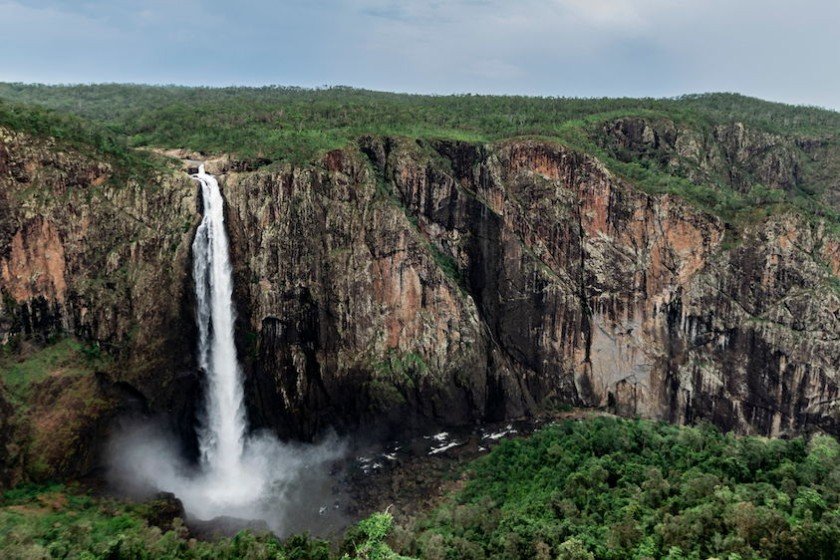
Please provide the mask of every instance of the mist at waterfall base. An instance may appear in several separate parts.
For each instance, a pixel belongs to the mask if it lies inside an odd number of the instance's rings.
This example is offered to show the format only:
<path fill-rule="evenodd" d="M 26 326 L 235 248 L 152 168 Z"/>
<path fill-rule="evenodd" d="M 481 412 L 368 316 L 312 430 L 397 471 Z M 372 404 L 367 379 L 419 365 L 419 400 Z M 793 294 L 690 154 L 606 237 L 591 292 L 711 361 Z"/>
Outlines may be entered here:
<path fill-rule="evenodd" d="M 179 440 L 162 422 L 136 421 L 124 423 L 109 443 L 108 481 L 122 494 L 137 498 L 148 498 L 161 491 L 173 493 L 184 505 L 188 521 L 227 518 L 264 521 L 271 531 L 281 536 L 307 531 L 317 535 L 328 535 L 344 527 L 348 522 L 334 488 L 334 477 L 331 472 L 332 464 L 343 456 L 343 443 L 336 438 L 329 438 L 317 445 L 282 443 L 270 434 L 258 434 L 247 437 L 238 470 L 231 475 L 187 460 Z"/>
<path fill-rule="evenodd" d="M 123 491 L 138 494 L 160 491 L 171 492 L 183 502 L 188 519 L 209 520 L 220 517 L 264 521 L 274 533 L 285 534 L 305 530 L 316 531 L 340 525 L 342 519 L 331 488 L 330 465 L 344 454 L 344 446 L 334 436 L 317 445 L 284 444 L 268 433 L 250 434 L 245 416 L 243 382 L 234 341 L 233 285 L 227 235 L 224 226 L 223 199 L 215 177 L 205 173 L 202 166 L 194 177 L 201 185 L 204 214 L 193 243 L 193 272 L 197 305 L 198 365 L 206 373 L 205 406 L 198 428 L 199 456 L 198 465 L 187 461 L 176 437 L 154 421 L 133 421 L 119 428 L 109 444 L 109 480 Z"/>

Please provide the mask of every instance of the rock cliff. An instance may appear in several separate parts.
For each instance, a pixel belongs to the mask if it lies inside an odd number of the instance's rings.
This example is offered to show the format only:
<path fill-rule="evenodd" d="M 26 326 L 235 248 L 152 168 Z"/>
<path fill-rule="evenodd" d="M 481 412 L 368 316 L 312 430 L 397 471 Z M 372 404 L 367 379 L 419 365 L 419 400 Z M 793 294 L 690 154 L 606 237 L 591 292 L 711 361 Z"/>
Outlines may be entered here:
<path fill-rule="evenodd" d="M 192 363 L 193 339 L 190 296 L 189 247 L 197 219 L 196 192 L 191 180 L 168 169 L 143 179 L 115 180 L 111 165 L 80 149 L 65 146 L 55 141 L 0 128 L 0 339 L 4 347 L 4 372 L 33 355 L 38 359 L 37 348 L 54 346 L 61 337 L 70 336 L 85 342 L 91 354 L 111 356 L 114 362 L 106 368 L 100 359 L 70 366 L 70 356 L 58 355 L 38 369 L 46 375 L 21 375 L 5 400 L 15 405 L 0 425 L 0 444 L 6 436 L 6 457 L 22 456 L 26 464 L 45 475 L 76 474 L 91 467 L 96 459 L 91 450 L 105 432 L 108 419 L 126 406 L 167 411 L 176 416 L 188 417 L 199 388 Z"/>
<path fill-rule="evenodd" d="M 620 413 L 687 422 L 706 419 L 732 430 L 778 435 L 814 427 L 837 429 L 838 306 L 836 240 L 820 225 L 786 213 L 756 224 L 723 246 L 727 233 L 720 221 L 669 196 L 649 196 L 609 174 L 597 161 L 566 149 L 536 142 L 514 142 L 492 146 L 449 143 L 419 146 L 413 142 L 369 138 L 359 145 L 368 162 L 352 152 L 332 152 L 321 169 L 226 174 L 224 183 L 229 202 L 243 314 L 253 350 L 249 360 L 256 421 L 307 435 L 331 425 L 352 425 L 386 415 L 397 426 L 480 421 L 533 414 L 554 403 L 605 407 Z"/>
<path fill-rule="evenodd" d="M 736 230 L 673 195 L 651 195 L 609 172 L 597 159 L 548 142 L 524 140 L 485 144 L 365 137 L 355 146 L 331 152 L 309 167 L 281 165 L 249 170 L 227 157 L 207 163 L 223 188 L 235 272 L 239 351 L 245 366 L 251 424 L 272 429 L 286 437 L 311 438 L 327 429 L 378 429 L 385 433 L 524 416 L 566 405 L 602 407 L 619 413 L 686 422 L 706 420 L 740 432 L 781 435 L 819 428 L 840 434 L 840 287 L 840 240 L 822 220 L 782 211 Z M 94 415 L 81 411 L 89 441 L 104 433 L 105 419 L 130 406 L 169 414 L 188 433 L 199 396 L 193 353 L 194 340 L 189 251 L 197 215 L 198 191 L 183 173 L 164 167 L 144 180 L 113 181 L 109 164 L 40 139 L 3 129 L 0 135 L 0 335 L 8 346 L 29 339 L 44 345 L 63 332 L 103 350 L 114 362 L 95 371 L 87 402 L 97 402 Z M 687 165 L 685 175 L 699 183 L 726 175 L 737 190 L 760 175 L 769 189 L 798 189 L 806 172 L 795 150 L 776 138 L 732 127 L 698 137 L 634 122 L 605 124 L 605 149 L 651 156 L 664 167 Z M 53 402 L 81 382 L 59 384 L 49 379 L 36 382 L 28 415 L 51 389 Z M 55 470 L 78 473 L 92 464 L 89 452 L 74 461 L 55 461 Z M 7 424 L 0 422 L 0 444 L 12 445 Z"/>

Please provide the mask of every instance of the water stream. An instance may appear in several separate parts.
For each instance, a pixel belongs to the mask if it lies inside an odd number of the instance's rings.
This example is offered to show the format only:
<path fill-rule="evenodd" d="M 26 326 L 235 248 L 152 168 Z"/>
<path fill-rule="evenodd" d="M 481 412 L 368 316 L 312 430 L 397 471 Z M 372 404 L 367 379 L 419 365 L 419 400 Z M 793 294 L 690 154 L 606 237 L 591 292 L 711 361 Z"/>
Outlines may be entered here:
<path fill-rule="evenodd" d="M 240 480 L 248 475 L 243 470 L 243 452 L 247 427 L 243 405 L 243 384 L 234 341 L 234 320 L 232 271 L 229 256 L 228 240 L 224 222 L 224 202 L 216 178 L 208 174 L 202 165 L 194 177 L 202 184 L 203 216 L 192 245 L 194 263 L 193 270 L 197 305 L 198 349 L 198 362 L 206 377 L 206 408 L 199 432 L 199 444 L 202 464 L 207 474 L 222 481 Z M 223 494 L 227 484 L 218 489 Z"/>

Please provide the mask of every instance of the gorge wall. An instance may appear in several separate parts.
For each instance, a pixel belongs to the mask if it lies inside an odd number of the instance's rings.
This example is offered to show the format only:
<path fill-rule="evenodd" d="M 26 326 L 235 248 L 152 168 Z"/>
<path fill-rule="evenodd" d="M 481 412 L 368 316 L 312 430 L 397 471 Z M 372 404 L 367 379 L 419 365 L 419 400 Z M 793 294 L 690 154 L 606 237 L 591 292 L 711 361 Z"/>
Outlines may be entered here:
<path fill-rule="evenodd" d="M 795 433 L 811 427 L 837 430 L 839 296 L 832 283 L 837 269 L 837 241 L 820 226 L 786 213 L 759 224 L 726 245 L 723 223 L 668 196 L 652 197 L 611 176 L 594 159 L 538 142 L 514 142 L 491 147 L 452 143 L 429 144 L 368 138 L 362 140 L 359 155 L 351 151 L 330 153 L 320 170 L 225 174 L 242 302 L 253 351 L 249 361 L 257 422 L 309 435 L 327 426 L 390 416 L 395 426 L 494 420 L 536 413 L 552 403 L 604 407 L 616 412 L 686 422 L 707 419 L 727 429 L 775 435 Z"/>
<path fill-rule="evenodd" d="M 218 175 L 225 196 L 239 318 L 237 333 L 253 426 L 271 428 L 286 437 L 311 438 L 331 427 L 347 432 L 363 426 L 387 433 L 524 416 L 566 405 L 602 407 L 615 412 L 685 422 L 704 420 L 741 432 L 784 435 L 817 428 L 840 434 L 840 288 L 840 243 L 822 222 L 783 212 L 733 233 L 718 219 L 668 195 L 651 196 L 609 173 L 596 159 L 549 143 L 526 140 L 487 145 L 367 137 L 309 167 L 271 166 L 252 171 L 227 158 L 207 162 L 208 171 Z M 78 394 L 83 383 L 97 408 L 79 420 L 81 433 L 102 435 L 107 418 L 130 406 L 169 414 L 182 427 L 190 422 L 198 396 L 188 252 L 198 217 L 198 189 L 183 174 L 162 170 L 153 177 L 114 185 L 109 167 L 84 154 L 59 149 L 47 142 L 5 130 L 0 137 L 0 335 L 8 344 L 66 333 L 102 347 L 114 361 L 89 379 L 53 373 L 31 393 Z M 21 446 L 0 469 L 13 470 L 11 458 L 34 453 L 38 427 L 31 420 L 49 412 L 32 396 L 23 421 L 0 423 L 0 443 Z M 88 455 L 54 463 L 68 473 L 90 467 Z M 624 126 L 624 148 L 651 139 Z M 0 394 L 0 410 L 16 397 Z"/>
<path fill-rule="evenodd" d="M 189 266 L 190 244 L 198 218 L 195 187 L 187 177 L 167 171 L 141 178 L 115 181 L 112 166 L 85 152 L 45 139 L 0 128 L 0 337 L 4 373 L 30 358 L 41 360 L 46 352 L 50 358 L 37 365 L 44 375 L 24 376 L 15 383 L 0 378 L 0 481 L 15 482 L 26 476 L 39 477 L 79 474 L 95 465 L 95 448 L 107 431 L 110 419 L 123 410 L 165 410 L 191 431 L 193 401 L 201 390 L 193 364 L 194 340 Z M 108 359 L 88 359 L 56 342 L 69 335 L 81 341 L 89 355 Z"/>

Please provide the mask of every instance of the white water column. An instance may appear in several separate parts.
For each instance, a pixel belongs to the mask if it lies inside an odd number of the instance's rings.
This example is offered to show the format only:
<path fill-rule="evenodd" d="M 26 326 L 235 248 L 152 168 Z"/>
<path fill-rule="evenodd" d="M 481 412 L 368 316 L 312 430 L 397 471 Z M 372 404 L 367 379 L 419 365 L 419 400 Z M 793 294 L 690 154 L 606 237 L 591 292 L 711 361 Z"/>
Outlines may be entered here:
<path fill-rule="evenodd" d="M 206 408 L 199 434 L 199 443 L 202 461 L 209 474 L 219 476 L 221 480 L 241 474 L 245 438 L 247 427 L 243 403 L 243 384 L 234 341 L 234 325 L 235 315 L 232 297 L 233 284 L 227 235 L 224 224 L 224 202 L 216 178 L 205 172 L 203 164 L 194 176 L 201 184 L 203 205 L 203 217 L 192 246 L 194 265 L 193 271 L 197 304 L 198 347 L 199 365 L 207 375 Z"/>

